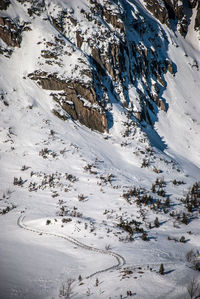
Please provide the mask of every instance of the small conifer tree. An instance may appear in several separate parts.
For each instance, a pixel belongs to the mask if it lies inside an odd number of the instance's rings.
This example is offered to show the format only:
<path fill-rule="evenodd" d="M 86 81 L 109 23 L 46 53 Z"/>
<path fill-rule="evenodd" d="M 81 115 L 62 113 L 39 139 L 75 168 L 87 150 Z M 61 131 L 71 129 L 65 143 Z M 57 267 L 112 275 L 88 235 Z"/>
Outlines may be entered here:
<path fill-rule="evenodd" d="M 145 241 L 147 241 L 147 233 L 145 232 L 143 232 L 142 236 L 142 240 Z"/>
<path fill-rule="evenodd" d="M 188 223 L 187 217 L 185 213 L 183 213 L 182 218 L 182 223 L 183 223 L 187 225 Z"/>
<path fill-rule="evenodd" d="M 159 221 L 157 216 L 154 221 L 154 223 L 155 227 L 159 227 Z"/>
<path fill-rule="evenodd" d="M 159 270 L 159 273 L 162 275 L 164 275 L 164 265 L 161 263 Z"/>

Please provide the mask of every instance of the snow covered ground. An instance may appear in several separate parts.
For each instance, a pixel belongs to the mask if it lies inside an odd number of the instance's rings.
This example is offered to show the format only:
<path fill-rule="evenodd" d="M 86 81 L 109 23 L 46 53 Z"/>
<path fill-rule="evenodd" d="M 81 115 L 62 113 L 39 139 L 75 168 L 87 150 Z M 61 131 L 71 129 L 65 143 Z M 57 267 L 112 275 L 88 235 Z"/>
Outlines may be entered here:
<path fill-rule="evenodd" d="M 187 298 L 187 286 L 193 277 L 199 278 L 199 272 L 194 270 L 186 260 L 186 254 L 192 249 L 196 252 L 200 247 L 199 210 L 187 211 L 182 201 L 193 184 L 200 180 L 200 104 L 200 73 L 197 66 L 200 65 L 200 51 L 199 44 L 193 40 L 193 33 L 184 40 L 181 36 L 176 37 L 166 28 L 169 41 L 169 57 L 176 62 L 178 71 L 175 76 L 166 74 L 167 87 L 163 95 L 169 106 L 167 112 L 159 111 L 158 119 L 155 125 L 157 136 L 149 126 L 135 126 L 131 123 L 131 129 L 134 133 L 127 137 L 123 137 L 127 115 L 118 103 L 113 104 L 112 111 L 115 121 L 109 133 L 99 134 L 71 120 L 63 121 L 56 117 L 50 109 L 55 105 L 48 91 L 43 90 L 28 78 L 21 79 L 36 69 L 37 59 L 43 45 L 34 46 L 43 37 L 55 33 L 35 19 L 31 26 L 38 29 L 24 33 L 21 47 L 15 50 L 10 58 L 1 58 L 1 71 L 0 132 L 0 225 L 0 295 L 0 299 L 21 298 L 60 298 L 66 298 L 59 292 L 69 279 L 74 279 L 72 286 L 73 298 L 116 298 L 127 298 L 127 291 L 131 290 L 135 298 Z M 125 196 L 133 187 L 138 188 L 141 197 L 145 194 L 154 198 L 154 204 L 137 203 L 138 195 Z M 163 182 L 161 188 L 165 193 L 164 197 L 152 191 L 152 186 L 156 181 Z M 132 235 L 119 224 L 129 223 L 134 220 L 137 224 Z M 117 268 L 117 258 L 111 254 L 118 254 L 125 259 L 125 264 Z M 182 223 L 183 212 L 188 215 L 188 225 Z M 165 274 L 159 275 L 160 263 L 164 264 Z M 151 161 L 147 167 L 141 167 L 144 159 Z M 19 221 L 20 215 L 25 215 L 22 228 Z M 113 268 L 90 277 L 93 273 L 113 267 Z M 170 200 L 169 206 L 163 206 L 168 196 Z M 147 241 L 142 240 L 143 231 L 147 234 Z M 16 14 L 21 5 L 16 4 L 17 8 L 11 13 Z M 156 216 L 159 221 L 159 226 L 155 227 Z M 183 243 L 179 241 L 182 236 L 186 239 Z M 69 240 L 58 237 L 63 234 Z M 174 179 L 181 184 L 173 184 Z M 28 230 L 24 229 L 23 225 L 27 226 Z M 174 210 L 175 216 L 170 215 Z M 160 207 L 156 204 L 160 200 Z M 148 139 L 149 133 L 152 138 Z"/>

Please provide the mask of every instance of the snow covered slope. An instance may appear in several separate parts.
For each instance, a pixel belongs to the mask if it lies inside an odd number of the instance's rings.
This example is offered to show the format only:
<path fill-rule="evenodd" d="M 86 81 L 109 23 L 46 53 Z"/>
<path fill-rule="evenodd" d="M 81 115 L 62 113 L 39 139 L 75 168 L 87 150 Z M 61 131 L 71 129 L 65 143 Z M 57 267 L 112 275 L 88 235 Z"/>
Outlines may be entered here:
<path fill-rule="evenodd" d="M 198 23 L 199 1 L 145 1 L 121 0 L 117 1 L 99 0 L 48 1 L 0 0 L 0 7 L 0 83 L 0 242 L 0 298 L 98 298 L 126 298 L 129 289 L 136 298 L 183 298 L 188 296 L 187 287 L 193 277 L 198 280 L 200 267 L 197 257 L 200 241 L 199 221 L 200 203 L 200 97 L 200 41 Z M 159 273 L 160 263 L 164 264 L 164 276 Z"/>

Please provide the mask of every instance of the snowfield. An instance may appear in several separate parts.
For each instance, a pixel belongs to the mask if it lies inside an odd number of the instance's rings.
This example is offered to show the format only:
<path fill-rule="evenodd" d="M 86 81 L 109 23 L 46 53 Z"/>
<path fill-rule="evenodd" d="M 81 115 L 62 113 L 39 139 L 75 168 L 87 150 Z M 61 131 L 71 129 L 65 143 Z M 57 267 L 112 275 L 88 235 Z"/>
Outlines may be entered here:
<path fill-rule="evenodd" d="M 200 272 L 195 270 L 194 266 L 200 246 L 200 184 L 195 190 L 197 198 L 196 206 L 188 211 L 185 200 L 189 191 L 195 183 L 200 181 L 200 51 L 199 34 L 190 28 L 185 39 L 178 33 L 173 33 L 164 25 L 159 24 L 165 31 L 169 42 L 168 51 L 169 58 L 177 65 L 176 75 L 164 74 L 167 85 L 162 95 L 168 106 L 167 112 L 159 109 L 153 128 L 143 121 L 139 124 L 134 123 L 134 119 L 129 119 L 127 111 L 117 100 L 113 98 L 110 112 L 113 117 L 113 126 L 105 134 L 93 131 L 68 117 L 66 121 L 59 119 L 52 111 L 57 104 L 50 95 L 51 91 L 43 89 L 27 76 L 46 63 L 42 57 L 38 58 L 44 47 L 43 39 L 50 40 L 58 33 L 54 27 L 48 24 L 46 11 L 39 17 L 30 17 L 22 3 L 11 0 L 11 5 L 0 14 L 28 22 L 32 31 L 23 32 L 21 47 L 16 48 L 9 58 L 2 55 L 0 59 L 1 70 L 0 77 L 0 246 L 0 299 L 23 298 L 32 299 L 57 298 L 128 298 L 127 291 L 131 291 L 134 298 L 142 299 L 157 298 L 189 298 L 187 287 L 193 278 L 200 282 Z M 79 71 L 73 69 L 81 54 L 77 48 L 71 57 L 63 57 L 62 66 L 44 65 L 46 72 L 58 72 L 60 77 L 68 76 L 73 72 L 72 77 L 80 76 Z M 73 6 L 76 15 L 76 7 L 81 6 L 87 11 L 89 1 L 61 1 L 60 8 L 69 10 Z M 46 1 L 48 13 L 58 15 L 53 6 L 58 5 L 59 1 Z M 145 10 L 143 1 L 127 1 L 140 11 Z M 193 260 L 188 262 L 186 255 L 192 249 L 194 253 Z M 69 50 L 72 42 L 70 36 L 64 47 Z M 164 275 L 159 274 L 160 264 L 164 264 Z M 66 291 L 71 279 L 73 279 L 68 297 Z M 131 133 L 127 136 L 125 132 L 127 123 Z M 129 94 L 134 97 L 135 93 L 132 89 Z"/>

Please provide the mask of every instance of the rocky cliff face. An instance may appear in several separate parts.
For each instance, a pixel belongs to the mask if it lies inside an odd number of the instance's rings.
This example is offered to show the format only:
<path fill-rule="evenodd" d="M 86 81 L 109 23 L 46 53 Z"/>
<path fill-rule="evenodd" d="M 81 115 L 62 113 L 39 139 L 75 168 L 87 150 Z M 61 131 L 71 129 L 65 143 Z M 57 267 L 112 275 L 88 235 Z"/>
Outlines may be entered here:
<path fill-rule="evenodd" d="M 62 4 L 52 1 L 32 1 L 18 0 L 27 20 L 20 20 L 16 17 L 13 21 L 9 15 L 10 0 L 1 0 L 0 7 L 4 12 L 0 20 L 1 54 L 10 56 L 14 48 L 20 46 L 25 31 L 36 30 L 36 20 L 40 20 L 47 30 L 52 30 L 53 34 L 49 34 L 37 42 L 36 46 L 41 49 L 34 69 L 27 74 L 27 78 L 35 81 L 41 88 L 51 91 L 50 95 L 55 101 L 69 116 L 90 128 L 102 132 L 107 131 L 112 125 L 112 105 L 115 101 L 137 121 L 144 121 L 152 125 L 155 119 L 158 109 L 167 110 L 167 105 L 163 96 L 163 92 L 166 86 L 165 75 L 168 71 L 173 77 L 176 72 L 176 66 L 170 59 L 167 52 L 169 42 L 165 33 L 159 24 L 158 20 L 173 30 L 177 29 L 186 36 L 189 22 L 188 11 L 196 10 L 195 29 L 199 29 L 199 21 L 200 5 L 198 1 L 192 0 L 184 2 L 168 0 L 160 1 L 156 0 L 146 1 L 146 7 L 157 19 L 150 18 L 148 12 L 144 12 L 140 7 L 135 5 L 133 1 L 90 0 L 77 6 L 72 0 Z"/>
<path fill-rule="evenodd" d="M 0 17 L 0 34 L 1 38 L 8 46 L 13 47 L 19 47 L 21 42 L 21 29 L 15 24 L 13 20 L 5 17 Z"/>
<path fill-rule="evenodd" d="M 196 9 L 195 15 L 196 13 L 195 22 L 195 27 L 194 25 L 195 30 L 200 30 L 200 2 L 197 0 L 188 0 L 189 4 L 188 4 L 190 8 L 194 9 L 195 7 Z"/>
<path fill-rule="evenodd" d="M 200 5 L 199 1 L 195 0 L 189 0 L 185 1 L 181 0 L 165 0 L 161 1 L 155 0 L 151 0 L 149 1 L 145 0 L 146 6 L 147 8 L 161 23 L 165 24 L 171 28 L 172 30 L 177 29 L 184 36 L 187 34 L 188 26 L 191 20 L 191 17 L 194 12 L 195 14 L 195 23 L 194 28 L 199 31 L 200 27 L 199 25 L 200 23 Z M 196 11 L 191 11 L 196 7 Z"/>
<path fill-rule="evenodd" d="M 76 87 L 76 92 L 83 98 L 90 102 L 97 104 L 101 110 L 103 109 L 106 111 L 114 98 L 129 111 L 130 111 L 140 120 L 144 120 L 151 123 L 151 113 L 156 113 L 157 106 L 164 110 L 166 109 L 165 101 L 162 98 L 162 91 L 166 84 L 164 75 L 169 69 L 173 75 L 175 71 L 172 63 L 168 58 L 166 52 L 167 42 L 164 36 L 163 32 L 159 35 L 156 22 L 144 18 L 139 13 L 136 15 L 135 7 L 125 3 L 116 4 L 109 1 L 91 1 L 88 5 L 87 10 L 83 8 L 78 8 L 78 12 L 74 10 L 59 10 L 56 15 L 51 4 L 48 9 L 48 15 L 49 19 L 56 28 L 62 35 L 70 40 L 71 44 L 80 50 L 87 62 L 87 69 L 82 71 L 90 80 L 90 86 L 93 86 L 94 92 L 89 98 L 81 93 Z M 71 107 L 66 111 L 72 116 Z M 103 131 L 104 121 L 99 131 Z M 74 86 L 81 85 L 76 82 Z M 131 96 L 132 92 L 135 93 L 134 97 Z M 113 125 L 108 122 L 108 126 Z M 145 22 L 149 22 L 148 26 Z M 139 35 L 141 40 L 138 40 Z"/>

